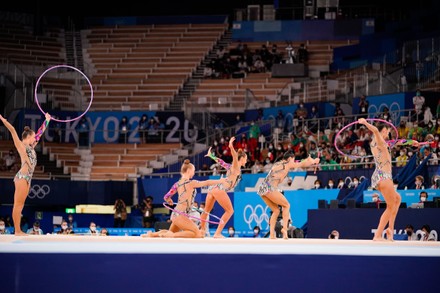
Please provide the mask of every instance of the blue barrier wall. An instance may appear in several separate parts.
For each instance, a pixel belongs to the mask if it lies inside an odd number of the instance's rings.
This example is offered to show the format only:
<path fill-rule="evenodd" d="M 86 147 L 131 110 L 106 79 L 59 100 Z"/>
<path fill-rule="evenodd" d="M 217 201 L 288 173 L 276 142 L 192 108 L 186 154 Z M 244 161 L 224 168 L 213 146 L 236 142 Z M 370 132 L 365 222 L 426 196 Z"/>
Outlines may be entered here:
<path fill-rule="evenodd" d="M 365 208 L 361 209 L 314 209 L 308 211 L 308 223 L 307 238 L 327 238 L 331 231 L 335 229 L 339 231 L 341 239 L 372 239 L 384 209 Z M 400 209 L 397 215 L 395 225 L 395 234 L 403 234 L 406 225 L 411 224 L 415 230 L 421 229 L 422 225 L 428 224 L 433 230 L 440 231 L 440 209 L 432 208 L 430 209 L 427 208 L 423 209 Z"/>

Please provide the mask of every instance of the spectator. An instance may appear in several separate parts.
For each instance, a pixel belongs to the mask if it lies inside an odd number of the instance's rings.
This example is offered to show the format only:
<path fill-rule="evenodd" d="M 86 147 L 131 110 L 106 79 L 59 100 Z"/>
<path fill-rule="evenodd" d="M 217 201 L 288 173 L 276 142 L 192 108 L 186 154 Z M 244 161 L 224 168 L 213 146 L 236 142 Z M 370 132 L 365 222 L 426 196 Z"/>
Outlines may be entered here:
<path fill-rule="evenodd" d="M 420 121 L 424 120 L 422 119 L 424 114 L 422 110 L 423 110 L 423 106 L 425 102 L 425 100 L 424 96 L 421 95 L 421 93 L 420 89 L 417 89 L 416 92 L 415 96 L 413 98 L 414 111 L 415 115 L 415 119 L 416 121 Z"/>
<path fill-rule="evenodd" d="M 0 235 L 9 234 L 11 233 L 6 229 L 6 227 L 5 223 L 1 218 L 0 220 Z"/>
<path fill-rule="evenodd" d="M 261 238 L 260 231 L 261 233 L 261 230 L 259 226 L 255 226 L 253 230 L 253 238 Z"/>
<path fill-rule="evenodd" d="M 42 235 L 44 234 L 42 228 L 41 230 L 39 221 L 35 221 L 32 228 L 30 228 L 27 230 L 27 234 L 38 235 Z"/>
<path fill-rule="evenodd" d="M 143 219 L 143 227 L 146 228 L 150 228 L 154 226 L 154 220 L 155 220 L 154 216 L 153 197 L 151 196 L 147 196 L 147 197 L 143 199 L 142 211 Z"/>
<path fill-rule="evenodd" d="M 419 193 L 419 203 L 425 203 L 423 202 L 427 201 L 428 197 L 428 193 L 425 191 L 423 191 Z"/>
<path fill-rule="evenodd" d="M 418 174 L 415 178 L 415 189 L 424 189 L 424 180 L 423 176 L 419 175 Z"/>
<path fill-rule="evenodd" d="M 326 184 L 326 189 L 334 189 L 335 187 L 333 179 L 329 179 L 327 185 Z"/>
<path fill-rule="evenodd" d="M 236 237 L 235 232 L 235 228 L 232 226 L 231 225 L 228 229 L 228 237 L 231 238 Z"/>
<path fill-rule="evenodd" d="M 407 79 L 405 74 L 403 72 L 400 76 L 400 81 L 401 91 L 403 92 L 407 91 L 408 87 L 407 89 Z"/>
<path fill-rule="evenodd" d="M 68 223 L 67 221 L 68 226 L 70 229 L 77 228 L 77 222 L 73 220 L 73 215 L 71 214 L 69 214 L 68 219 Z"/>
<path fill-rule="evenodd" d="M 56 233 L 58 234 L 62 234 L 66 235 L 75 233 L 71 230 L 73 229 L 68 226 L 68 222 L 64 220 L 63 220 L 61 225 L 61 229 Z"/>
<path fill-rule="evenodd" d="M 307 63 L 308 59 L 308 51 L 305 45 L 303 44 L 302 43 L 298 49 L 297 54 L 298 58 L 298 62 L 303 63 Z"/>
<path fill-rule="evenodd" d="M 333 231 L 329 234 L 328 239 L 332 239 L 337 240 L 339 239 L 339 232 L 336 230 L 331 230 Z"/>
<path fill-rule="evenodd" d="M 378 193 L 373 193 L 372 198 L 372 202 L 375 203 L 377 208 L 380 208 L 380 203 L 382 202 L 380 198 Z"/>
<path fill-rule="evenodd" d="M 209 79 L 213 78 L 214 76 L 214 71 L 213 67 L 209 64 L 207 64 L 204 69 L 203 76 L 204 78 Z"/>
<path fill-rule="evenodd" d="M 321 183 L 319 179 L 318 179 L 316 180 L 315 180 L 313 189 L 321 189 L 322 188 Z"/>
<path fill-rule="evenodd" d="M 361 95 L 360 98 L 358 106 L 359 106 L 359 113 L 358 117 L 361 118 L 366 118 L 368 117 L 368 113 L 369 103 L 367 100 L 365 95 Z"/>
<path fill-rule="evenodd" d="M 85 116 L 83 116 L 79 122 L 76 129 L 78 134 L 78 141 L 79 147 L 89 147 L 89 131 L 90 129 L 89 124 Z"/>
<path fill-rule="evenodd" d="M 121 120 L 119 124 L 119 138 L 118 142 L 121 143 L 128 143 L 128 140 L 130 127 L 127 116 L 124 116 Z"/>
<path fill-rule="evenodd" d="M 409 128 L 407 126 L 405 121 L 403 120 L 401 120 L 400 123 L 398 130 L 399 137 L 402 138 L 408 138 Z"/>
<path fill-rule="evenodd" d="M 399 155 L 396 159 L 396 166 L 398 167 L 402 167 L 406 165 L 408 160 L 408 157 L 406 153 L 406 149 L 404 148 L 402 148 L 399 153 Z"/>
<path fill-rule="evenodd" d="M 432 113 L 430 107 L 426 105 L 424 105 L 423 108 L 423 121 L 425 126 L 429 125 L 427 131 L 431 130 L 432 126 L 432 122 L 431 122 L 433 119 L 434 118 Z M 431 125 L 428 124 L 431 123 Z"/>
<path fill-rule="evenodd" d="M 409 224 L 409 225 L 406 226 L 405 231 L 408 237 L 407 241 L 417 241 L 418 239 L 416 233 L 415 234 L 413 226 Z"/>
<path fill-rule="evenodd" d="M 102 228 L 99 234 L 101 236 L 109 236 L 109 232 L 108 232 L 107 228 Z"/>
<path fill-rule="evenodd" d="M 343 189 L 347 188 L 346 184 L 345 184 L 343 179 L 341 177 L 338 181 L 338 183 L 337 188 L 339 189 Z"/>
<path fill-rule="evenodd" d="M 3 157 L 4 163 L 5 161 L 5 166 L 8 171 L 13 171 L 14 165 L 16 164 L 17 160 L 17 158 L 15 154 L 14 150 L 10 149 L 8 154 Z"/>
<path fill-rule="evenodd" d="M 146 143 L 147 141 L 147 132 L 148 122 L 148 118 L 146 114 L 143 114 L 140 120 L 138 125 L 140 141 L 142 143 Z"/>
<path fill-rule="evenodd" d="M 97 236 L 99 235 L 98 231 L 96 230 L 97 226 L 96 228 L 96 223 L 92 222 L 90 222 L 89 229 L 87 233 L 88 235 Z"/>
<path fill-rule="evenodd" d="M 422 238 L 419 240 L 422 241 L 437 241 L 437 233 L 435 230 L 431 230 L 430 226 L 426 224 L 422 226 L 421 231 L 423 232 L 422 234 Z"/>
<path fill-rule="evenodd" d="M 255 153 L 255 149 L 257 146 L 258 139 L 260 135 L 261 131 L 259 126 L 254 122 L 256 121 L 252 121 L 251 124 L 251 126 L 249 130 L 248 144 L 250 153 L 251 155 L 251 159 L 252 161 L 256 159 Z"/>
<path fill-rule="evenodd" d="M 127 211 L 125 202 L 121 199 L 117 199 L 115 202 L 114 207 L 114 227 L 121 227 L 121 228 L 125 226 L 125 224 L 127 217 Z"/>

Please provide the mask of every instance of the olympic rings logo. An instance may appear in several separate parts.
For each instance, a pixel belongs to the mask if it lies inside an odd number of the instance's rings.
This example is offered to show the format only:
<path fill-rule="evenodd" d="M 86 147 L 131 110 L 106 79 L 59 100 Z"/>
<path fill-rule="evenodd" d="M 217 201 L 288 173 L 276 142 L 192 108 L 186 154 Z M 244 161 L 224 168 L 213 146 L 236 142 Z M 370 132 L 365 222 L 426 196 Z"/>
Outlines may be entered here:
<path fill-rule="evenodd" d="M 347 176 L 344 181 L 344 183 L 348 186 L 350 186 L 351 185 L 353 180 L 352 177 L 348 176 Z M 362 176 L 359 177 L 359 183 L 366 179 L 366 177 L 362 175 Z"/>
<path fill-rule="evenodd" d="M 50 193 L 50 187 L 47 185 L 46 184 L 41 186 L 36 184 L 32 186 L 29 192 L 28 197 L 32 199 L 35 198 L 42 199 L 47 195 Z"/>
<path fill-rule="evenodd" d="M 261 224 L 264 222 L 266 223 L 266 230 L 269 226 L 269 216 L 267 212 L 269 207 L 268 206 L 264 207 L 263 206 L 259 204 L 255 206 L 255 208 L 251 205 L 247 204 L 249 205 L 246 205 L 243 212 L 243 216 L 244 220 L 248 225 L 249 229 L 251 229 L 256 225 L 253 225 L 254 221 L 257 226 L 259 226 L 262 230 L 263 228 Z"/>
<path fill-rule="evenodd" d="M 378 106 L 374 105 L 370 105 L 368 109 L 368 112 L 371 114 L 375 114 L 383 112 L 383 110 L 386 106 L 389 109 L 390 117 L 394 124 L 397 124 L 398 120 L 398 119 L 400 116 L 400 111 L 401 109 L 399 103 L 395 102 L 394 102 L 389 105 L 385 103 L 383 103 Z"/>

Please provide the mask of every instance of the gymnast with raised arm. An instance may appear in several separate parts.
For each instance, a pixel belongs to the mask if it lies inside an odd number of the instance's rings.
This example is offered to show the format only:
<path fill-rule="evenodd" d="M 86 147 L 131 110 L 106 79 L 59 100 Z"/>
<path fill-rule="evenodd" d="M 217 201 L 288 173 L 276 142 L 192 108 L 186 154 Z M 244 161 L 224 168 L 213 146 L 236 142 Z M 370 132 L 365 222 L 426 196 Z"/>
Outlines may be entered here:
<path fill-rule="evenodd" d="M 21 140 L 20 140 L 16 131 L 12 125 L 3 117 L 0 114 L 0 119 L 11 134 L 13 139 L 14 144 L 19 154 L 21 161 L 21 167 L 14 177 L 14 182 L 15 188 L 13 209 L 12 216 L 14 225 L 15 235 L 20 236 L 29 235 L 21 230 L 21 216 L 25 201 L 29 192 L 31 184 L 31 180 L 37 163 L 36 153 L 34 149 L 38 143 L 47 127 L 51 118 L 51 117 L 47 112 L 45 115 L 45 120 L 36 133 L 27 126 L 24 129 Z"/>

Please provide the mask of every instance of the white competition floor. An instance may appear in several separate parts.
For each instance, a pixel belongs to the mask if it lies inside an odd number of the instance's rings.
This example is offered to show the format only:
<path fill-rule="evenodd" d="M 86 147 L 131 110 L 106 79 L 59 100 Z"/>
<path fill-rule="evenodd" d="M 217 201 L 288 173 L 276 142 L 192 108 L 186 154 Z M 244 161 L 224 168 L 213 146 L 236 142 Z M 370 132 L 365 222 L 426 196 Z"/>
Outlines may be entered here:
<path fill-rule="evenodd" d="M 210 238 L 194 239 L 145 238 L 138 236 L 107 236 L 52 235 L 28 236 L 0 235 L 0 253 L 39 253 L 72 254 L 78 253 L 109 254 L 161 254 L 165 253 L 182 254 L 226 254 L 281 255 L 336 255 L 359 256 L 391 256 L 440 257 L 440 242 L 401 241 L 387 242 L 378 242 L 370 240 L 347 240 L 341 239 L 337 240 L 321 239 L 292 239 L 244 238 L 234 238 L 216 239 Z"/>

